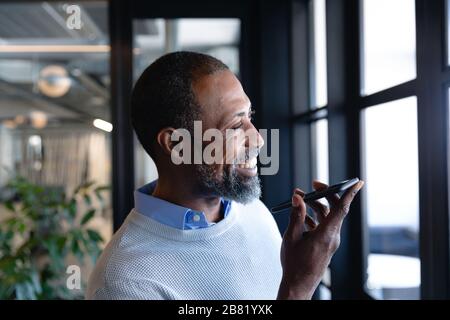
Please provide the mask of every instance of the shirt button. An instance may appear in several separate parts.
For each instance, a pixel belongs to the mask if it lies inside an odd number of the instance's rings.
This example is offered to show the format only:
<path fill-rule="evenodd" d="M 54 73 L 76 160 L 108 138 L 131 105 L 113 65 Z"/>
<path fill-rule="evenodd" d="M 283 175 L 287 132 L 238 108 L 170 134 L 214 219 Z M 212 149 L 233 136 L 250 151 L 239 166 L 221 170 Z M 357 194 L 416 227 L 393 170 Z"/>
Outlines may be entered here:
<path fill-rule="evenodd" d="M 196 213 L 193 217 L 193 221 L 196 222 L 200 221 L 200 216 L 197 214 Z"/>

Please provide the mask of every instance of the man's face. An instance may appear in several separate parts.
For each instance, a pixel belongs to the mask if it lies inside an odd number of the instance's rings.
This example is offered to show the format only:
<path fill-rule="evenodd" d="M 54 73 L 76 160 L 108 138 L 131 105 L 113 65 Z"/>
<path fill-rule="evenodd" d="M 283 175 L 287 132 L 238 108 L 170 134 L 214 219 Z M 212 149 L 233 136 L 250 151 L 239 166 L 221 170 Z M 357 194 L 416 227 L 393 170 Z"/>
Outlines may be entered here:
<path fill-rule="evenodd" d="M 197 184 L 201 192 L 206 195 L 219 196 L 242 203 L 247 203 L 260 196 L 260 182 L 257 174 L 256 159 L 260 149 L 265 142 L 251 122 L 251 104 L 239 81 L 232 72 L 227 70 L 203 77 L 193 85 L 194 92 L 201 107 L 202 117 L 202 131 L 212 128 L 220 130 L 223 135 L 223 160 L 217 164 L 200 164 L 194 166 L 198 179 Z M 246 138 L 242 135 L 245 130 Z M 203 143 L 204 147 L 209 143 Z"/>

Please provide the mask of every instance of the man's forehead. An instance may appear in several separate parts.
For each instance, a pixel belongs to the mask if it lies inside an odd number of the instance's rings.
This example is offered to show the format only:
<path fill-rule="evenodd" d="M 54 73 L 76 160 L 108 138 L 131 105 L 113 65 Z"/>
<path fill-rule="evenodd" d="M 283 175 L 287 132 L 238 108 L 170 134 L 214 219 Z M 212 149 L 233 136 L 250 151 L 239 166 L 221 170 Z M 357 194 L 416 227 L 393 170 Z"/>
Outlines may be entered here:
<path fill-rule="evenodd" d="M 212 116 L 219 117 L 223 115 L 229 115 L 230 113 L 241 112 L 245 109 L 250 108 L 250 101 L 243 89 L 239 81 L 231 71 L 224 71 L 209 75 L 204 77 L 195 83 L 194 88 L 198 100 L 200 104 L 205 111 Z"/>
<path fill-rule="evenodd" d="M 247 107 L 247 109 L 250 105 L 250 101 L 249 99 L 242 88 L 242 87 L 239 83 L 239 86 L 234 87 L 234 88 L 229 90 L 225 90 L 222 94 L 219 99 L 219 104 L 222 108 L 226 107 L 227 108 L 238 108 Z"/>

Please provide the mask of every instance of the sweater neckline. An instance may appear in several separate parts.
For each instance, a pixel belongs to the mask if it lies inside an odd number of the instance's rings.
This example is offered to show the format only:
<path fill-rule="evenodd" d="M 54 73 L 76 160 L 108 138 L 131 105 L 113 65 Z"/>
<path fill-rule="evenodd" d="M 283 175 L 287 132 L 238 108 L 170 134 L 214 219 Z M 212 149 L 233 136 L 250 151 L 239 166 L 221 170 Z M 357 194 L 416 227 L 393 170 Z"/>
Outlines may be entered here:
<path fill-rule="evenodd" d="M 237 203 L 233 202 L 229 213 L 226 219 L 223 219 L 217 223 L 207 228 L 184 230 L 178 229 L 161 223 L 151 218 L 140 213 L 133 208 L 126 219 L 128 223 L 132 223 L 139 227 L 141 227 L 153 234 L 164 238 L 182 242 L 206 240 L 218 236 L 222 234 L 235 224 L 238 218 L 238 211 L 241 206 Z"/>

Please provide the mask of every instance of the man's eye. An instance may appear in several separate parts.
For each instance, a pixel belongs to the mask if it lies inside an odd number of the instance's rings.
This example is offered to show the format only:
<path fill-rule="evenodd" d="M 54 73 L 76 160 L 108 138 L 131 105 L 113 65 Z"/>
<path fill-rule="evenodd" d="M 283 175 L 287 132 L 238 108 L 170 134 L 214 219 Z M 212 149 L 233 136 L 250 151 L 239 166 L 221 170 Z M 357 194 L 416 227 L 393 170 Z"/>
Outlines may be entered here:
<path fill-rule="evenodd" d="M 242 121 L 238 126 L 232 127 L 231 129 L 235 130 L 241 128 L 243 125 Z"/>

